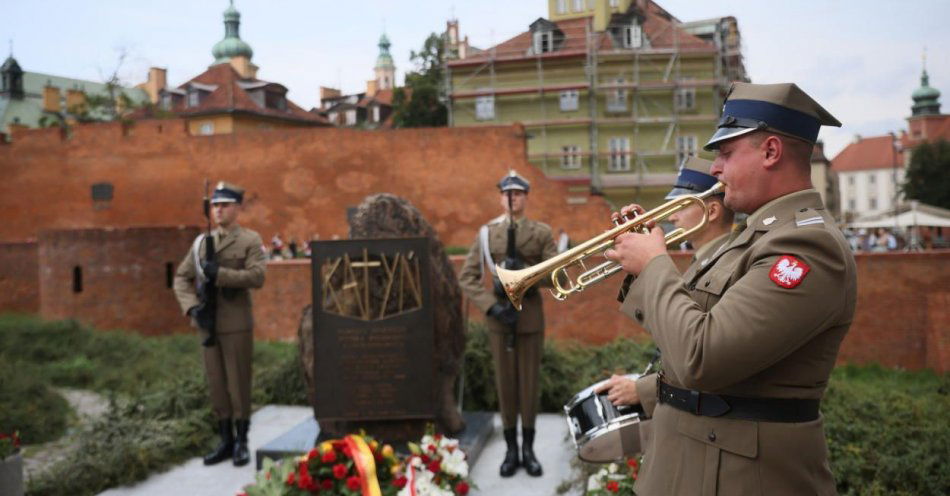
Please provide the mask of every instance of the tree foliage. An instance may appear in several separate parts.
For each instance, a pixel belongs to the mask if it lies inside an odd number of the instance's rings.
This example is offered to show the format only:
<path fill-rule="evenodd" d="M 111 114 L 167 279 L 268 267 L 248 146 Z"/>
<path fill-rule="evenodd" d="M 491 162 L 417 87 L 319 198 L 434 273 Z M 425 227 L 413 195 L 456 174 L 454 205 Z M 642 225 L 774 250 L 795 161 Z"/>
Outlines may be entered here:
<path fill-rule="evenodd" d="M 902 191 L 906 198 L 917 200 L 926 204 L 944 208 L 950 208 L 950 143 L 942 139 L 934 143 L 924 143 L 914 148 L 911 159 L 906 172 L 905 180 L 902 186 Z"/>
<path fill-rule="evenodd" d="M 405 86 L 395 90 L 393 100 L 395 127 L 438 127 L 447 125 L 447 110 L 442 92 L 442 88 L 444 73 L 442 64 L 444 53 L 444 41 L 442 35 L 431 33 L 424 43 L 421 52 L 411 51 L 411 60 L 416 66 L 416 70 L 406 73 Z"/>

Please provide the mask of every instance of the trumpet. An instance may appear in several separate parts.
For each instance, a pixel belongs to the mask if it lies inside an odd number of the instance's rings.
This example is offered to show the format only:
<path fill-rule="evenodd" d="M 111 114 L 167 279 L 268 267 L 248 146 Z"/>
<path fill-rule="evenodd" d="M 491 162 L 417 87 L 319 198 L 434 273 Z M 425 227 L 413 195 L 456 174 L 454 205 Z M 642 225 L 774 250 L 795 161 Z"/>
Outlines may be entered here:
<path fill-rule="evenodd" d="M 508 297 L 516 309 L 521 310 L 523 297 L 527 290 L 546 276 L 550 275 L 554 288 L 550 292 L 557 301 L 564 301 L 572 294 L 583 291 L 586 287 L 603 280 L 621 270 L 621 265 L 611 261 L 607 261 L 589 269 L 583 264 L 585 259 L 611 248 L 619 235 L 630 232 L 648 233 L 648 225 L 667 218 L 671 215 L 694 205 L 701 207 L 703 211 L 702 219 L 694 226 L 687 229 L 677 228 L 665 235 L 665 242 L 668 247 L 677 244 L 687 237 L 705 228 L 708 224 L 708 211 L 704 199 L 723 192 L 724 184 L 719 182 L 701 194 L 681 196 L 631 219 L 621 218 L 613 228 L 580 244 L 573 248 L 533 266 L 518 270 L 509 270 L 496 265 L 496 273 Z M 567 269 L 578 264 L 583 271 L 573 281 Z M 562 280 L 567 281 L 567 285 L 562 284 Z"/>

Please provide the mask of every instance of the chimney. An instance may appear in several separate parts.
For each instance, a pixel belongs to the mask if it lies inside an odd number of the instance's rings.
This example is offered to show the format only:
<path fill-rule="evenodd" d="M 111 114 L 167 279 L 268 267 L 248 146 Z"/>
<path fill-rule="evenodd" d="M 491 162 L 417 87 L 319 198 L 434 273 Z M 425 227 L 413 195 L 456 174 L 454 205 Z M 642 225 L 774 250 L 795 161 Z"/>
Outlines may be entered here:
<path fill-rule="evenodd" d="M 340 90 L 332 88 L 320 86 L 319 93 L 321 105 L 323 108 L 323 101 L 326 99 L 340 97 L 341 95 Z"/>
<path fill-rule="evenodd" d="M 856 144 L 860 142 L 862 139 L 861 135 L 859 134 L 855 134 L 853 138 L 852 143 Z"/>
<path fill-rule="evenodd" d="M 49 112 L 60 112 L 61 108 L 61 97 L 59 89 L 56 87 L 52 86 L 48 83 L 43 90 L 43 110 Z"/>
<path fill-rule="evenodd" d="M 366 92 L 367 96 L 371 98 L 375 96 L 378 90 L 377 89 L 377 81 L 375 80 L 368 80 L 367 83 L 367 88 Z"/>

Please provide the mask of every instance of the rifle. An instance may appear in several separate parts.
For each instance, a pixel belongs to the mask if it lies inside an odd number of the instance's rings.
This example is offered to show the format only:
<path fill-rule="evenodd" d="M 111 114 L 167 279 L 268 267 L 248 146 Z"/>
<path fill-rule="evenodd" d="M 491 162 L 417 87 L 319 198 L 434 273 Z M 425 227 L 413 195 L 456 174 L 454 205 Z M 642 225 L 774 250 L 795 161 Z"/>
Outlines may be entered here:
<path fill-rule="evenodd" d="M 200 328 L 208 331 L 208 337 L 202 342 L 202 346 L 209 347 L 217 343 L 216 332 L 217 288 L 215 282 L 211 281 L 201 272 L 202 277 L 198 280 L 198 294 L 200 302 L 195 313 L 195 319 Z M 209 192 L 210 182 L 205 179 L 205 196 L 203 200 L 203 210 L 207 223 L 207 231 L 205 237 L 205 245 L 204 262 L 215 262 L 215 248 L 211 225 L 211 200 Z"/>
<path fill-rule="evenodd" d="M 508 225 L 507 240 L 506 257 L 500 266 L 506 269 L 517 270 L 526 267 L 526 265 L 519 255 L 516 248 L 516 227 L 512 212 L 512 193 L 509 189 L 507 192 L 509 219 Z M 506 311 L 514 311 L 514 307 L 507 295 L 501 282 L 496 276 L 494 279 L 494 291 L 497 297 L 502 301 Z M 506 349 L 510 351 L 514 350 L 516 338 L 516 325 L 509 327 L 509 331 L 506 337 Z"/>

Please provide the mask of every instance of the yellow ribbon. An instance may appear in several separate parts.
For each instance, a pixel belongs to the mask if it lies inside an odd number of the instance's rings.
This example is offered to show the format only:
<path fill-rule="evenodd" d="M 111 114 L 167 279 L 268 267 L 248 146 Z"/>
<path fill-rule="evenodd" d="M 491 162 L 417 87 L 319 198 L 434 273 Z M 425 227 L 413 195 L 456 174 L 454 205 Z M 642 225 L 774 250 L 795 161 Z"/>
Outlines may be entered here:
<path fill-rule="evenodd" d="M 349 450 L 360 477 L 362 492 L 362 496 L 381 496 L 381 491 L 376 474 L 375 458 L 365 441 L 361 436 L 355 435 L 349 435 L 344 438 L 345 445 L 349 447 Z"/>

